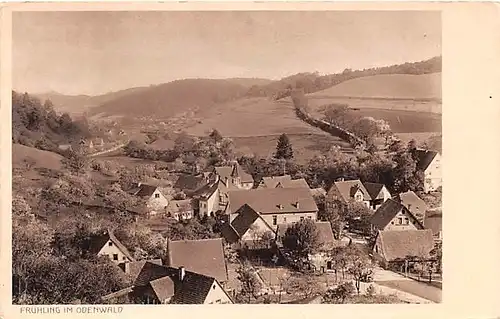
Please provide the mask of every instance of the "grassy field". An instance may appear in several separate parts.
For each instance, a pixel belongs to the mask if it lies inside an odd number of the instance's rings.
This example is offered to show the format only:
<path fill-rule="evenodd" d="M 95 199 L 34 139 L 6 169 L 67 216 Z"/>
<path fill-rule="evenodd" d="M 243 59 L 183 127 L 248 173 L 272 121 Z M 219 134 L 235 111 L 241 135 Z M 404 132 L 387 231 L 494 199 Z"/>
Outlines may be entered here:
<path fill-rule="evenodd" d="M 52 152 L 40 150 L 35 148 L 30 147 L 19 144 L 12 144 L 12 164 L 13 168 L 24 167 L 25 160 L 33 161 L 32 169 L 43 168 L 55 170 L 60 170 L 62 166 L 61 161 L 63 157 L 58 154 Z"/>

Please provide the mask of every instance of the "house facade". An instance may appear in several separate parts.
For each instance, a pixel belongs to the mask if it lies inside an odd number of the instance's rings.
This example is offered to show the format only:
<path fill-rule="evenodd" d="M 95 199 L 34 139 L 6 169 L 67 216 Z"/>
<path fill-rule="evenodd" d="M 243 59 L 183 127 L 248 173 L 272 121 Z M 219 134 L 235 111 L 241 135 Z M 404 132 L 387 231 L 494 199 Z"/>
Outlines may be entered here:
<path fill-rule="evenodd" d="M 371 218 L 371 227 L 373 232 L 382 231 L 394 231 L 417 230 L 422 230 L 424 227 L 416 217 L 402 204 L 392 199 L 389 199 L 380 206 Z"/>
<path fill-rule="evenodd" d="M 193 218 L 195 213 L 194 214 L 193 200 L 189 199 L 183 200 L 174 200 L 170 201 L 167 207 L 166 212 L 166 217 L 174 219 L 178 221 L 188 220 Z"/>
<path fill-rule="evenodd" d="M 368 192 L 370 196 L 370 207 L 372 210 L 376 210 L 386 201 L 392 197 L 391 193 L 387 189 L 384 184 L 379 183 L 375 183 L 365 182 L 363 184 Z"/>
<path fill-rule="evenodd" d="M 368 191 L 360 180 L 346 180 L 341 179 L 341 180 L 335 182 L 332 186 L 328 191 L 326 195 L 326 203 L 327 207 L 332 208 L 337 208 L 337 203 L 345 205 L 352 201 L 360 203 L 363 203 L 366 207 L 370 207 L 371 200 L 372 200 Z"/>
<path fill-rule="evenodd" d="M 230 223 L 238 216 L 240 208 L 247 205 L 257 212 L 267 224 L 271 226 L 273 230 L 277 230 L 277 225 L 281 223 L 293 223 L 305 219 L 317 220 L 318 208 L 309 189 L 305 188 L 262 188 L 260 189 L 254 189 L 246 191 L 234 191 L 229 193 L 229 203 L 225 213 L 230 214 Z"/>
<path fill-rule="evenodd" d="M 146 201 L 146 206 L 150 214 L 153 215 L 160 213 L 164 213 L 169 205 L 169 201 L 164 195 L 161 191 L 159 187 L 142 183 L 138 183 L 136 188 L 132 189 L 130 192 L 134 195 L 142 198 Z"/>
<path fill-rule="evenodd" d="M 398 197 L 402 205 L 404 205 L 414 216 L 418 218 L 420 222 L 423 222 L 424 217 L 428 209 L 428 205 L 419 197 L 411 190 L 406 192 L 400 193 Z"/>
<path fill-rule="evenodd" d="M 418 160 L 417 163 L 417 169 L 424 173 L 424 190 L 426 193 L 434 191 L 443 186 L 442 185 L 441 155 L 437 152 L 428 150 L 418 149 L 415 151 Z"/>
<path fill-rule="evenodd" d="M 198 191 L 195 198 L 199 199 L 198 200 L 198 211 L 200 217 L 207 216 L 213 216 L 216 212 L 220 210 L 219 201 L 219 191 L 217 182 L 214 184 L 209 184 L 205 187 Z"/>
<path fill-rule="evenodd" d="M 114 235 L 112 231 L 108 231 L 104 233 L 90 237 L 90 244 L 89 251 L 93 254 L 100 256 L 105 256 L 117 264 L 125 262 L 131 262 L 135 260 L 128 250 Z"/>

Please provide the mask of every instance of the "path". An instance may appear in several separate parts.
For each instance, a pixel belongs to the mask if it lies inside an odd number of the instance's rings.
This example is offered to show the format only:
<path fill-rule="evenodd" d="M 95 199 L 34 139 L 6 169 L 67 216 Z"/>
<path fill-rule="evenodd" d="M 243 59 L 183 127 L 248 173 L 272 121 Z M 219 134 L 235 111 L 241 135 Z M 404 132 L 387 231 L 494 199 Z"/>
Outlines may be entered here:
<path fill-rule="evenodd" d="M 87 156 L 92 157 L 99 156 L 105 154 L 113 152 L 119 150 L 119 149 L 124 147 L 129 143 L 127 142 L 122 144 L 121 144 L 114 147 L 113 148 L 102 151 L 96 153 L 90 154 Z"/>

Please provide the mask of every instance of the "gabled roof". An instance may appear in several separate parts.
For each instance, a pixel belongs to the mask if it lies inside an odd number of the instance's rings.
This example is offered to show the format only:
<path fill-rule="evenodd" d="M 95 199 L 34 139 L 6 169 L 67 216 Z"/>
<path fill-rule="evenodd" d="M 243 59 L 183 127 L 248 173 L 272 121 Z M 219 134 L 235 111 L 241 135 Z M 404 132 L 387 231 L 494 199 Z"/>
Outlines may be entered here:
<path fill-rule="evenodd" d="M 215 183 L 207 184 L 205 185 L 196 191 L 194 192 L 193 196 L 197 197 L 198 198 L 206 200 L 207 199 L 211 197 L 218 189 L 219 183 L 217 182 L 213 182 Z"/>
<path fill-rule="evenodd" d="M 100 252 L 100 251 L 109 240 L 129 259 L 134 262 L 134 259 L 128 250 L 114 235 L 112 231 L 107 231 L 103 233 L 94 235 L 90 239 L 89 252 L 96 254 Z"/>
<path fill-rule="evenodd" d="M 314 223 L 318 230 L 319 236 L 319 240 L 322 245 L 329 245 L 334 243 L 335 241 L 334 235 L 331 226 L 330 222 L 323 222 L 319 221 Z M 281 241 L 285 235 L 288 228 L 294 224 L 290 223 L 283 223 L 278 225 L 276 233 L 278 241 Z"/>
<path fill-rule="evenodd" d="M 426 170 L 438 153 L 438 152 L 430 150 L 418 149 L 414 151 L 417 157 L 417 169 L 422 170 Z"/>
<path fill-rule="evenodd" d="M 382 199 L 384 198 L 383 196 L 382 189 L 386 186 L 383 184 L 379 183 L 375 183 L 365 182 L 363 184 L 368 192 L 372 200 L 378 199 Z"/>
<path fill-rule="evenodd" d="M 210 290 L 215 283 L 216 285 L 216 280 L 212 277 L 202 275 L 194 272 L 186 271 L 185 276 L 183 280 L 181 285 L 179 285 L 180 288 L 172 298 L 170 303 L 179 304 L 203 304 L 207 297 Z"/>
<path fill-rule="evenodd" d="M 326 196 L 326 190 L 324 188 L 320 187 L 318 188 L 311 189 L 311 194 L 314 196 Z"/>
<path fill-rule="evenodd" d="M 258 186 L 269 188 L 276 188 L 276 187 L 281 181 L 281 183 L 292 180 L 290 175 L 284 175 L 282 176 L 277 176 L 263 177 L 261 183 L 262 184 Z"/>
<path fill-rule="evenodd" d="M 227 272 L 226 263 L 224 258 L 224 254 L 222 238 L 217 238 L 215 239 L 190 240 L 168 241 L 168 266 L 173 267 L 183 267 L 187 270 L 204 275 L 213 277 L 222 282 L 227 281 Z"/>
<path fill-rule="evenodd" d="M 389 199 L 383 203 L 375 212 L 371 219 L 370 223 L 380 229 L 382 229 L 387 226 L 396 215 L 403 209 L 413 218 L 413 222 L 421 229 L 424 228 L 414 215 L 405 207 L 400 203 L 392 199 Z"/>
<path fill-rule="evenodd" d="M 353 197 L 358 189 L 362 192 L 363 196 L 363 200 L 367 201 L 371 200 L 370 195 L 365 187 L 358 178 L 357 180 L 339 181 L 334 183 L 329 191 L 330 192 L 334 192 L 342 198 L 345 202 L 349 202 Z"/>
<path fill-rule="evenodd" d="M 193 210 L 193 200 L 191 199 L 186 199 L 184 200 L 174 200 L 170 201 L 167 207 L 167 212 L 172 213 L 176 213 L 189 211 Z"/>
<path fill-rule="evenodd" d="M 411 190 L 406 192 L 402 193 L 399 194 L 399 198 L 402 204 L 407 208 L 414 214 L 421 214 L 423 217 L 428 208 L 428 207 L 426 203 L 412 191 Z"/>
<path fill-rule="evenodd" d="M 240 239 L 248 230 L 249 230 L 251 226 L 257 219 L 261 219 L 266 225 L 270 230 L 274 232 L 272 228 L 256 211 L 246 204 L 238 211 L 238 215 L 231 223 L 232 227 Z"/>
<path fill-rule="evenodd" d="M 382 248 L 382 254 L 387 261 L 391 261 L 399 258 L 412 257 L 410 256 L 428 257 L 430 252 L 434 246 L 432 231 L 428 229 L 424 230 L 380 231 L 378 234 Z"/>
<path fill-rule="evenodd" d="M 119 267 L 131 278 L 132 282 L 135 282 L 139 274 L 146 263 L 149 262 L 158 265 L 162 265 L 163 263 L 161 259 L 155 259 L 151 260 L 146 260 L 127 262 L 123 262 L 119 264 Z"/>
<path fill-rule="evenodd" d="M 240 209 L 243 205 L 247 204 L 260 214 L 292 213 L 307 212 L 314 212 L 318 210 L 317 206 L 309 189 L 303 188 L 261 188 L 257 189 L 235 191 L 231 191 L 228 193 L 229 203 L 229 212 L 234 213 Z"/>
<path fill-rule="evenodd" d="M 235 162 L 230 166 L 223 166 L 215 167 L 214 169 L 218 176 L 219 175 L 221 180 L 225 180 L 227 178 L 235 177 L 239 177 L 242 183 L 253 183 L 254 181 L 252 176 L 243 170 L 239 164 L 239 163 Z"/>
<path fill-rule="evenodd" d="M 309 189 L 309 186 L 304 178 L 300 178 L 302 179 L 298 179 L 286 181 L 280 181 L 276 187 L 291 188 L 305 188 Z"/>
<path fill-rule="evenodd" d="M 134 194 L 134 195 L 144 197 L 148 197 L 152 196 L 155 191 L 157 190 L 158 186 L 149 185 L 145 184 L 141 184 L 138 188 L 138 189 Z"/>
<path fill-rule="evenodd" d="M 205 176 L 201 175 L 191 175 L 183 174 L 182 176 L 181 174 L 174 185 L 174 188 L 177 189 L 184 191 L 195 191 L 201 187 L 207 184 L 207 181 Z"/>
<path fill-rule="evenodd" d="M 155 293 L 157 297 L 160 301 L 165 301 L 163 300 L 169 299 L 174 296 L 175 292 L 175 284 L 172 278 L 168 276 L 166 276 L 150 281 L 150 283 L 149 283 L 152 289 Z"/>

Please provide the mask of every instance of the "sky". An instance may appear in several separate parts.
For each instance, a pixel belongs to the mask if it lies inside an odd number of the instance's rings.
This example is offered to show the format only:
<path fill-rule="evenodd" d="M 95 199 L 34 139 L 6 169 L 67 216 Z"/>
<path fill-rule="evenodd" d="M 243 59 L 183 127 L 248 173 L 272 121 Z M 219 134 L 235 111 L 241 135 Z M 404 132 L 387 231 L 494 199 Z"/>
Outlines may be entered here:
<path fill-rule="evenodd" d="M 128 88 L 169 82 L 177 79 L 196 78 L 220 78 L 243 77 L 277 79 L 300 72 L 336 73 L 347 68 L 358 69 L 424 60 L 441 54 L 441 20 L 439 12 L 404 11 L 223 11 L 144 12 L 14 12 L 13 20 L 13 89 L 36 93 L 52 91 L 72 95 L 83 94 L 96 95 Z"/>

